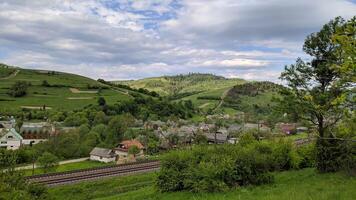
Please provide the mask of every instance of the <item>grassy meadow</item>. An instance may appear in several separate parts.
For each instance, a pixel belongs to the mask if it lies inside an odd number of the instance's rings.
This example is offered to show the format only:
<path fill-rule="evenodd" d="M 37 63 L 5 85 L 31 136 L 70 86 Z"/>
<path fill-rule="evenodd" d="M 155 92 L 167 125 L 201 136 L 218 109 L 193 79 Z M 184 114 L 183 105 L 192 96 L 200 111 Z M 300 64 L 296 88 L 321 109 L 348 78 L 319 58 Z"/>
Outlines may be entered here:
<path fill-rule="evenodd" d="M 25 108 L 32 109 L 38 109 L 46 105 L 47 110 L 48 109 L 72 110 L 84 107 L 86 105 L 96 103 L 99 96 L 104 97 L 108 103 L 114 103 L 131 97 L 123 92 L 122 92 L 111 89 L 103 89 L 99 91 L 96 89 L 87 89 L 88 85 L 93 86 L 101 86 L 102 84 L 94 80 L 81 76 L 72 74 L 56 72 L 35 70 L 20 69 L 16 76 L 0 80 L 0 108 L 13 109 Z M 10 97 L 7 93 L 8 89 L 17 81 L 25 81 L 31 83 L 31 85 L 28 89 L 26 96 L 16 98 Z M 45 87 L 41 85 L 45 79 L 52 87 Z M 71 87 L 80 90 L 75 92 L 71 91 Z"/>
<path fill-rule="evenodd" d="M 94 161 L 93 161 L 88 160 L 79 162 L 64 164 L 60 165 L 53 171 L 51 172 L 62 172 L 75 170 L 82 169 L 86 169 L 98 167 L 107 166 L 112 165 L 112 163 L 105 163 Z M 29 176 L 33 175 L 32 173 L 32 169 L 25 169 L 27 170 L 22 170 L 25 176 Z M 46 173 L 40 168 L 36 168 L 34 171 L 34 175 L 35 175 Z"/>
<path fill-rule="evenodd" d="M 197 194 L 185 192 L 161 193 L 157 191 L 154 186 L 155 173 L 150 173 L 138 175 L 105 179 L 97 181 L 87 182 L 64 186 L 55 187 L 49 189 L 49 194 L 58 200 L 71 199 L 81 200 L 88 199 L 113 200 L 171 200 L 179 200 L 183 199 L 188 200 L 257 200 L 298 200 L 302 199 L 319 200 L 352 200 L 356 195 L 356 178 L 348 176 L 342 173 L 334 173 L 320 174 L 311 168 L 295 171 L 288 171 L 275 173 L 275 182 L 272 184 L 250 187 L 237 188 L 223 193 L 211 193 Z"/>
<path fill-rule="evenodd" d="M 237 84 L 240 84 L 246 81 L 239 79 L 228 79 L 208 74 L 191 74 L 193 75 L 175 76 L 171 77 L 169 76 L 140 79 L 141 80 L 123 81 L 114 81 L 117 83 L 128 85 L 134 88 L 144 88 L 158 93 L 163 96 L 166 96 L 174 94 L 190 93 L 194 93 L 212 91 L 232 87 Z"/>

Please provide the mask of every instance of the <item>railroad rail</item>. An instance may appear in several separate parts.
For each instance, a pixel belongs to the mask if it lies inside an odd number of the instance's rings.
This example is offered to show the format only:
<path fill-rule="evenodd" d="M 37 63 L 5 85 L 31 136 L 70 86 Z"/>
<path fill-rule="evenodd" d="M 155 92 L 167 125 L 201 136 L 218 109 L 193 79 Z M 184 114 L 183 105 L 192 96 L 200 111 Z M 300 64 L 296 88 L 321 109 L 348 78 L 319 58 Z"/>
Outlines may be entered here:
<path fill-rule="evenodd" d="M 294 140 L 294 144 L 298 147 L 306 144 L 309 144 L 316 140 L 316 138 L 300 138 L 302 139 L 298 139 Z"/>
<path fill-rule="evenodd" d="M 139 162 L 127 164 L 111 166 L 95 168 L 91 169 L 78 170 L 66 172 L 54 173 L 40 175 L 30 176 L 25 178 L 30 182 L 33 183 L 43 184 L 51 187 L 53 186 L 76 183 L 83 181 L 98 179 L 106 177 L 122 176 L 125 175 L 137 173 L 155 171 L 160 168 L 160 161 L 142 161 L 144 162 Z"/>

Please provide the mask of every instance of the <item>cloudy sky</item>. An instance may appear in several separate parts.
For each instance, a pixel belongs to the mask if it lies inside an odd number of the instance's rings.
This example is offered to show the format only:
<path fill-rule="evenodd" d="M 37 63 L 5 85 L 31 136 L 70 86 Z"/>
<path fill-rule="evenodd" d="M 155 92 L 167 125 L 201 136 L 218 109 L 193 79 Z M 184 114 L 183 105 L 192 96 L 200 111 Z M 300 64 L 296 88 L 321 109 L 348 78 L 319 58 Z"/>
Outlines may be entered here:
<path fill-rule="evenodd" d="M 356 14 L 356 0 L 300 0 L 296 1 L 282 0 L 35 0 L 0 0 L 0 62 L 18 66 L 36 69 L 48 69 L 75 73 L 95 78 L 102 78 L 110 80 L 127 79 L 135 79 L 154 76 L 193 72 L 213 73 L 227 77 L 238 77 L 251 80 L 276 80 L 284 65 L 292 63 L 298 57 L 306 57 L 301 50 L 304 38 L 309 34 L 318 30 L 331 19 L 337 16 L 342 16 L 347 19 Z"/>

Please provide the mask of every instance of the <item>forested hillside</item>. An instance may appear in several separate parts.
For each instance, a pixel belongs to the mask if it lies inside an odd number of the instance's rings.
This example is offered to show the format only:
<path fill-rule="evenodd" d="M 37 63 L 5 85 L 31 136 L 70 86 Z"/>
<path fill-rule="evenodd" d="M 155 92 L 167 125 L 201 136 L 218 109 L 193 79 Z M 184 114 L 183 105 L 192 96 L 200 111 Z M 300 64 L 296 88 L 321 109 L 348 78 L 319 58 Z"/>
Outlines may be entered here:
<path fill-rule="evenodd" d="M 250 82 L 234 86 L 233 88 L 229 90 L 224 100 L 224 107 L 234 108 L 236 110 L 244 112 L 250 116 L 254 116 L 254 118 L 264 118 L 272 113 L 272 109 L 273 103 L 272 99 L 279 96 L 278 91 L 283 88 L 283 86 L 267 81 L 261 82 Z"/>
<path fill-rule="evenodd" d="M 134 88 L 144 88 L 148 90 L 157 92 L 161 95 L 172 96 L 176 96 L 176 98 L 180 98 L 196 94 L 202 92 L 214 90 L 233 86 L 246 81 L 239 79 L 228 79 L 224 77 L 211 74 L 191 73 L 186 75 L 166 76 L 161 77 L 149 78 L 139 80 L 131 81 L 115 81 L 114 83 L 124 84 Z"/>

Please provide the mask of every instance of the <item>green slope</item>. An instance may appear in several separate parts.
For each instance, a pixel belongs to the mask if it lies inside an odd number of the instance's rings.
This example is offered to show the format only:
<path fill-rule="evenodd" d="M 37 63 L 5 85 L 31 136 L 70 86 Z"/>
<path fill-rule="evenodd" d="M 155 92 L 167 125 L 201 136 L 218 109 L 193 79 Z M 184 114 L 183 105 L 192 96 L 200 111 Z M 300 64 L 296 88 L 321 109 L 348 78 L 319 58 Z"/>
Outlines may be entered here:
<path fill-rule="evenodd" d="M 124 92 L 120 92 L 110 88 L 96 81 L 89 78 L 77 75 L 66 73 L 41 70 L 33 70 L 16 68 L 17 72 L 15 73 L 4 75 L 0 80 L 0 111 L 17 109 L 27 107 L 30 109 L 36 109 L 45 105 L 49 109 L 71 110 L 81 108 L 87 105 L 96 103 L 99 96 L 103 96 L 107 101 L 109 103 L 114 103 L 131 97 Z M 27 92 L 26 96 L 17 98 L 11 97 L 7 94 L 10 87 L 17 81 L 25 81 L 31 84 Z M 52 87 L 45 87 L 41 85 L 45 79 Z M 0 73 L 6 70 L 6 68 L 0 66 Z M 74 88 L 82 92 L 71 91 L 71 88 Z M 101 87 L 105 89 L 87 89 L 90 88 L 99 88 Z"/>
<path fill-rule="evenodd" d="M 235 86 L 229 90 L 224 101 L 223 107 L 228 108 L 232 108 L 239 111 L 242 111 L 252 116 L 259 118 L 263 118 L 266 116 L 271 114 L 274 105 L 273 98 L 276 97 L 280 97 L 278 92 L 283 86 L 267 81 L 261 82 L 250 82 L 243 84 Z"/>
<path fill-rule="evenodd" d="M 112 200 L 118 199 L 123 200 L 179 200 L 183 199 L 188 200 L 277 200 L 302 200 L 306 199 L 317 200 L 349 200 L 354 199 L 356 192 L 356 179 L 341 173 L 331 173 L 323 174 L 317 173 L 315 169 L 310 168 L 302 170 L 279 172 L 275 173 L 275 183 L 259 186 L 241 187 L 220 193 L 200 193 L 180 192 L 164 193 L 158 192 L 154 186 L 155 174 L 152 173 L 132 176 L 111 178 L 95 181 L 63 186 L 54 187 L 49 189 L 50 196 L 57 200 L 68 199 L 76 199 L 80 200 L 89 199 Z"/>
<path fill-rule="evenodd" d="M 185 94 L 192 94 L 220 89 L 233 86 L 240 83 L 245 81 L 241 79 L 228 79 L 221 76 L 217 76 L 210 74 L 204 74 L 192 73 L 192 74 L 172 76 L 168 76 L 149 78 L 139 80 L 129 81 L 115 81 L 115 83 L 124 84 L 128 85 L 134 88 L 143 88 L 147 89 L 151 91 L 155 91 L 161 95 L 166 96 L 170 95 Z"/>
<path fill-rule="evenodd" d="M 221 99 L 226 92 L 234 86 L 240 84 L 247 82 L 241 79 L 229 79 L 219 76 L 208 74 L 192 73 L 192 74 L 172 76 L 168 76 L 149 78 L 139 80 L 129 81 L 116 81 L 113 83 L 128 85 L 134 88 L 144 88 L 148 90 L 156 92 L 163 96 L 168 96 L 172 100 L 176 101 L 183 100 L 191 100 L 196 107 L 202 109 L 200 110 L 207 111 L 216 108 L 219 104 Z"/>

